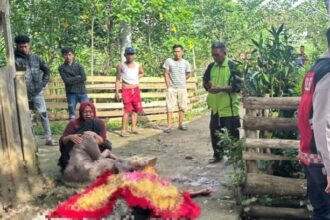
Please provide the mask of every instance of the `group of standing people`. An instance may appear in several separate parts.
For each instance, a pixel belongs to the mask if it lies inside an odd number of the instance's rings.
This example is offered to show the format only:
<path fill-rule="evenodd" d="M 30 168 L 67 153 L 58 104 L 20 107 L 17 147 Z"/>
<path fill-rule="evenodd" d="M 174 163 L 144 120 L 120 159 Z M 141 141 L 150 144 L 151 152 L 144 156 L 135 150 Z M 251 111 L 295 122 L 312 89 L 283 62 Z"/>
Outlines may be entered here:
<path fill-rule="evenodd" d="M 222 146 L 218 146 L 219 138 L 216 133 L 224 128 L 228 130 L 230 135 L 235 139 L 239 139 L 239 129 L 240 125 L 239 112 L 240 73 L 236 70 L 236 64 L 226 58 L 226 46 L 221 42 L 217 42 L 212 45 L 211 50 L 214 61 L 207 68 L 203 77 L 203 82 L 204 88 L 208 91 L 207 104 L 211 111 L 210 133 L 213 150 L 213 158 L 209 161 L 212 163 L 219 162 L 223 156 Z M 42 89 L 46 86 L 50 78 L 50 70 L 44 60 L 37 55 L 30 52 L 30 40 L 28 36 L 24 35 L 19 35 L 15 37 L 16 46 L 15 51 L 15 56 L 16 68 L 26 68 L 26 78 L 27 92 L 29 100 L 33 105 L 39 116 L 45 133 L 47 145 L 57 145 L 57 142 L 53 140 L 49 123 L 45 101 Z M 173 112 L 178 111 L 179 120 L 178 129 L 184 131 L 188 129 L 184 124 L 184 114 L 187 109 L 188 97 L 186 82 L 191 75 L 191 66 L 189 62 L 183 58 L 184 54 L 184 49 L 182 45 L 174 45 L 172 48 L 173 54 L 173 58 L 167 58 L 163 65 L 165 85 L 167 90 L 166 95 L 167 127 L 163 132 L 170 133 L 173 129 Z M 135 134 L 139 133 L 136 127 L 138 114 L 143 112 L 142 102 L 139 85 L 139 81 L 144 74 L 143 66 L 136 62 L 136 53 L 135 49 L 131 47 L 126 47 L 124 54 L 126 60 L 117 66 L 115 88 L 115 99 L 119 101 L 121 98 L 124 105 L 124 111 L 122 119 L 122 128 L 120 134 L 123 137 L 128 136 L 127 129 L 128 116 L 131 114 L 132 118 L 132 128 L 131 133 Z M 84 103 L 89 101 L 85 84 L 86 82 L 86 75 L 83 67 L 79 62 L 75 61 L 75 54 L 73 49 L 69 47 L 65 47 L 60 50 L 64 60 L 63 64 L 59 66 L 58 70 L 65 85 L 69 116 L 70 122 L 68 126 L 74 127 L 75 112 L 77 103 Z M 72 135 L 64 139 L 77 144 L 78 137 Z M 81 111 L 77 124 L 81 123 L 82 117 Z M 98 127 L 106 127 L 99 121 L 97 121 Z M 108 143 L 106 148 L 111 149 L 111 144 Z M 104 135 L 102 143 L 106 140 Z M 63 146 L 63 138 L 60 142 Z"/>

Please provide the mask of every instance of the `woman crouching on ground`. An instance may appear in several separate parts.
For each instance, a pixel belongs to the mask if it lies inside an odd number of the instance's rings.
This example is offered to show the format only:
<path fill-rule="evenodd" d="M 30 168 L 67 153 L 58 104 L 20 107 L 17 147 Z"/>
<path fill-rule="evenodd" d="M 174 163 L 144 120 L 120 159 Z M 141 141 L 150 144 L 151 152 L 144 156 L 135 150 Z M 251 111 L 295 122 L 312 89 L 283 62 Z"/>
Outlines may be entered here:
<path fill-rule="evenodd" d="M 119 160 L 115 155 L 111 153 L 111 143 L 106 138 L 106 129 L 104 121 L 96 117 L 96 112 L 94 104 L 89 102 L 85 102 L 80 104 L 79 113 L 79 118 L 70 120 L 64 132 L 59 141 L 61 155 L 59 162 L 64 179 L 68 181 L 79 182 L 95 180 L 99 175 L 108 170 L 113 173 L 117 173 L 123 171 L 128 171 L 141 169 L 149 162 L 131 161 Z M 156 162 L 153 159 L 149 164 Z"/>

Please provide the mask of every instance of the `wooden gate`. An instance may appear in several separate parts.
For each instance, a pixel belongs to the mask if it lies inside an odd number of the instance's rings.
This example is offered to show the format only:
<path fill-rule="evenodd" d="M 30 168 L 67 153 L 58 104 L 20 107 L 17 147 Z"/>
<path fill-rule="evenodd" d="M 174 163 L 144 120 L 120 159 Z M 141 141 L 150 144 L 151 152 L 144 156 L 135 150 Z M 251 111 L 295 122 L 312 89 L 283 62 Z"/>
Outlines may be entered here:
<path fill-rule="evenodd" d="M 35 154 L 35 145 L 30 122 L 29 115 L 26 88 L 24 78 L 24 73 L 18 74 L 15 73 L 14 56 L 12 45 L 9 15 L 9 7 L 7 1 L 0 1 L 0 36 L 5 44 L 6 51 L 4 63 L 6 65 L 0 69 L 0 159 L 1 163 L 0 170 L 0 204 L 2 208 L 6 208 L 7 206 L 17 202 L 27 201 L 42 190 L 42 182 L 38 172 Z"/>
<path fill-rule="evenodd" d="M 244 99 L 243 103 L 246 110 L 246 115 L 242 123 L 246 133 L 245 146 L 245 152 L 243 152 L 243 158 L 246 162 L 246 168 L 247 172 L 244 190 L 245 195 L 249 197 L 263 196 L 267 195 L 273 200 L 270 206 L 260 205 L 252 205 L 246 209 L 248 217 L 257 218 L 274 218 L 297 219 L 310 219 L 310 213 L 306 207 L 306 179 L 289 178 L 272 175 L 271 171 L 261 172 L 259 168 L 260 161 L 291 160 L 297 160 L 299 140 L 273 139 L 268 139 L 264 136 L 265 131 L 297 131 L 297 117 L 286 118 L 268 115 L 269 110 L 296 110 L 300 101 L 300 97 L 284 97 L 262 98 L 250 97 Z M 297 153 L 293 157 L 274 155 L 271 149 L 295 149 Z"/>

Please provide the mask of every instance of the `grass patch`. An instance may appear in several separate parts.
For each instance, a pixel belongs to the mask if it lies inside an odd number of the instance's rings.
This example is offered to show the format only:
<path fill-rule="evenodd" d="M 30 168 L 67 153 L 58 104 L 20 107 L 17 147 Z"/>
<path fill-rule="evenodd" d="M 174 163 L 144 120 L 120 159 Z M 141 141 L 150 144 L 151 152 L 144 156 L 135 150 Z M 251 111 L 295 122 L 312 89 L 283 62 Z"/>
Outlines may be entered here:
<path fill-rule="evenodd" d="M 120 130 L 121 128 L 121 118 L 116 119 L 118 118 L 114 119 L 108 119 L 107 123 L 106 121 L 106 126 L 107 130 Z"/>
<path fill-rule="evenodd" d="M 50 124 L 51 130 L 53 135 L 62 135 L 65 128 L 68 122 L 69 121 L 57 121 L 55 122 L 50 122 Z M 44 132 L 41 124 L 39 120 L 36 127 L 35 126 L 35 131 L 34 131 L 36 135 L 44 135 Z"/>

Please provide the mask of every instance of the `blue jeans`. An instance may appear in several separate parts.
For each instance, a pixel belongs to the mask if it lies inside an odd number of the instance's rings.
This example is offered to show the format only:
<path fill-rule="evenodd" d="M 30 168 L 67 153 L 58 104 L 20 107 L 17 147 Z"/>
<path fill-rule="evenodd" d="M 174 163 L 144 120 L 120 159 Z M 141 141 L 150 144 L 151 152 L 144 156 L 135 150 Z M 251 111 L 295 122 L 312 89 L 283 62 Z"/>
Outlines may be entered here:
<path fill-rule="evenodd" d="M 68 108 L 69 114 L 69 118 L 74 118 L 75 116 L 75 112 L 77 103 L 79 102 L 79 103 L 83 102 L 87 102 L 89 101 L 88 97 L 86 93 L 79 93 L 81 94 L 73 93 L 67 93 L 66 96 L 67 96 Z"/>
<path fill-rule="evenodd" d="M 51 132 L 49 120 L 48 118 L 46 105 L 44 97 L 42 90 L 40 93 L 32 97 L 31 98 L 32 103 L 35 110 L 38 114 L 40 118 L 41 122 L 44 132 L 45 137 L 47 140 L 51 138 L 52 135 Z"/>
<path fill-rule="evenodd" d="M 330 220 L 330 195 L 325 192 L 325 189 L 327 185 L 327 180 L 325 172 L 324 166 L 311 165 L 307 166 L 308 165 L 303 165 L 305 173 L 307 180 L 307 191 L 308 197 L 313 207 L 313 214 L 312 219 L 315 220 Z"/>

